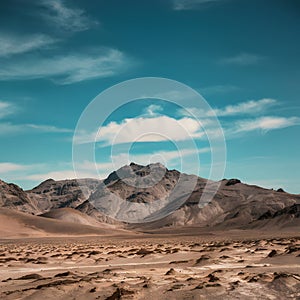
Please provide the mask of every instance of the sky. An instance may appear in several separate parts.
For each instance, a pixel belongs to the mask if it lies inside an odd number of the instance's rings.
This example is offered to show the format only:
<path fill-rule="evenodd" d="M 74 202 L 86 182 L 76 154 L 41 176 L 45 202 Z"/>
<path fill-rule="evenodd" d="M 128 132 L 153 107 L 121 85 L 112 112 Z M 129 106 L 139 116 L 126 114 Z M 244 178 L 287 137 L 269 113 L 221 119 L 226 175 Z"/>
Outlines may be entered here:
<path fill-rule="evenodd" d="M 0 2 L 0 179 L 18 184 L 28 190 L 47 178 L 59 179 L 74 178 L 72 150 L 78 145 L 93 143 L 95 160 L 84 159 L 81 163 L 79 177 L 95 177 L 93 170 L 96 161 L 98 176 L 103 179 L 114 169 L 132 161 L 144 164 L 158 161 L 170 168 L 175 168 L 187 173 L 194 173 L 206 178 L 210 176 L 212 157 L 210 139 L 221 139 L 214 116 L 219 120 L 226 142 L 226 166 L 223 176 L 219 175 L 211 179 L 238 178 L 244 182 L 274 189 L 281 187 L 292 193 L 300 193 L 300 141 L 299 137 L 300 113 L 300 5 L 298 0 L 251 0 L 166 0 L 162 1 L 120 0 L 101 1 L 65 0 L 12 0 Z M 105 115 L 118 99 L 107 101 L 97 96 L 104 91 L 124 81 L 143 77 L 168 78 L 188 86 L 202 96 L 212 110 L 202 109 L 194 95 L 189 94 L 189 90 L 167 90 L 155 97 L 147 95 L 111 110 L 110 115 Z M 102 122 L 98 132 L 78 131 L 75 140 L 73 135 L 82 114 L 94 98 L 99 103 L 94 113 Z M 178 99 L 177 104 L 169 101 Z M 195 164 L 195 157 L 201 162 Z"/>

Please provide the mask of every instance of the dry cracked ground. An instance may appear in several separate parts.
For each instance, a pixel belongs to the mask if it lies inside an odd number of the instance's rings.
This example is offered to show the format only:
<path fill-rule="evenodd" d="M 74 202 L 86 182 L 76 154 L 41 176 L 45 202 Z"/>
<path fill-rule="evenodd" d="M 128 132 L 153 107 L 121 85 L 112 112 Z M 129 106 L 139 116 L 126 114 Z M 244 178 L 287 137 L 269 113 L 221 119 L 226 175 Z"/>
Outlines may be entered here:
<path fill-rule="evenodd" d="M 0 299 L 130 299 L 296 299 L 300 299 L 300 238 L 258 238 L 225 239 L 213 237 L 174 237 L 168 238 L 164 236 L 147 238 L 113 238 L 109 239 L 88 237 L 74 238 L 33 239 L 25 241 L 2 240 L 0 246 Z"/>

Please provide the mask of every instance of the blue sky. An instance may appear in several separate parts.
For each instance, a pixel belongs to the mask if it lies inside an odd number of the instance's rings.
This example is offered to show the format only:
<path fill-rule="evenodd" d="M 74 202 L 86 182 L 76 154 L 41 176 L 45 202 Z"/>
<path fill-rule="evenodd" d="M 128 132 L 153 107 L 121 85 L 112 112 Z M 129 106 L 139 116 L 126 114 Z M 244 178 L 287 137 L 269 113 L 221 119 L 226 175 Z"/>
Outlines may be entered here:
<path fill-rule="evenodd" d="M 299 160 L 300 144 L 299 134 L 300 114 L 300 41 L 300 6 L 297 0 L 276 1 L 200 0 L 129 1 L 83 1 L 79 0 L 29 1 L 14 0 L 0 2 L 0 178 L 29 189 L 46 178 L 62 179 L 74 177 L 72 166 L 72 136 L 78 120 L 86 106 L 102 91 L 122 81 L 142 77 L 165 77 L 184 83 L 203 95 L 218 117 L 225 133 L 227 149 L 226 178 L 236 177 L 245 182 L 257 184 L 271 188 L 282 187 L 291 192 L 299 193 L 300 164 Z M 114 150 L 114 159 L 118 165 L 128 160 L 125 149 L 130 145 L 130 159 L 139 162 L 162 160 L 168 167 L 181 169 L 188 173 L 197 172 L 192 156 L 196 152 L 184 137 L 170 129 L 170 135 L 174 142 L 156 139 L 133 142 L 138 134 L 161 123 L 166 128 L 172 128 L 174 119 L 192 132 L 201 164 L 199 175 L 207 178 L 211 161 L 208 140 L 202 137 L 190 114 L 167 102 L 153 99 L 145 99 L 127 105 L 115 111 L 103 125 L 106 134 L 96 142 L 95 153 L 101 178 L 113 169 L 111 162 L 111 136 L 125 124 L 130 123 L 129 132 L 124 132 Z M 209 124 L 210 116 L 190 103 L 187 108 L 198 118 Z M 181 168 L 177 152 L 178 145 L 182 148 L 185 167 Z M 90 162 L 86 161 L 81 176 L 91 176 Z M 187 100 L 189 95 L 177 95 Z M 133 128 L 138 128 L 139 132 L 132 132 Z M 213 126 L 207 125 L 213 132 Z"/>

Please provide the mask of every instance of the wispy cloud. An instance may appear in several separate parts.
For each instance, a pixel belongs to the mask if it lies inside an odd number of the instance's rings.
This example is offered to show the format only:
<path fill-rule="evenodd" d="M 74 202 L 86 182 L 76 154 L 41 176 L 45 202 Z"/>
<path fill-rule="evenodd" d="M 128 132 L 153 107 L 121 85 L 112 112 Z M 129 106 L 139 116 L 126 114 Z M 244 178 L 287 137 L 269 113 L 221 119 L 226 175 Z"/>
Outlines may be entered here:
<path fill-rule="evenodd" d="M 24 36 L 0 32 L 0 57 L 8 57 L 16 54 L 20 54 L 47 47 L 57 42 L 58 40 L 43 34 L 37 34 Z"/>
<path fill-rule="evenodd" d="M 47 133 L 73 133 L 73 130 L 65 128 L 62 128 L 50 125 L 27 124 L 15 124 L 8 122 L 2 122 L 4 123 L 0 123 L 0 136 L 11 134 L 31 132 L 29 133 L 35 133 L 33 132 L 40 133 L 38 132 Z"/>
<path fill-rule="evenodd" d="M 211 86 L 200 88 L 198 89 L 201 95 L 202 94 L 206 95 L 217 94 L 222 94 L 229 93 L 237 91 L 241 90 L 240 89 L 239 87 L 232 85 L 213 85 L 215 86 Z"/>
<path fill-rule="evenodd" d="M 17 123 L 5 121 L 4 120 L 7 116 L 14 115 L 18 111 L 18 107 L 10 102 L 4 101 L 0 101 L 0 136 L 19 133 L 36 133 L 40 132 L 49 133 L 73 133 L 72 129 L 57 127 L 53 125 L 37 124 L 25 123 Z"/>
<path fill-rule="evenodd" d="M 243 114 L 254 114 L 259 112 L 264 111 L 268 108 L 276 104 L 278 102 L 274 99 L 266 98 L 258 100 L 252 100 L 245 102 L 239 103 L 235 105 L 230 105 L 226 106 L 222 109 L 214 109 L 215 112 L 217 116 L 231 116 Z"/>
<path fill-rule="evenodd" d="M 7 116 L 12 114 L 16 111 L 16 107 L 12 104 L 8 102 L 2 101 L 0 101 L 0 119 L 1 119 Z"/>
<path fill-rule="evenodd" d="M 240 53 L 240 54 L 230 57 L 220 59 L 219 62 L 221 64 L 231 65 L 235 65 L 244 66 L 257 64 L 265 59 L 266 58 L 260 55 L 248 53 Z"/>
<path fill-rule="evenodd" d="M 0 80 L 22 80 L 42 78 L 50 78 L 60 84 L 69 84 L 95 78 L 109 77 L 119 73 L 129 66 L 128 59 L 123 53 L 115 49 L 100 48 L 102 49 L 94 49 L 94 50 L 84 54 L 76 53 L 63 56 L 58 56 L 50 58 L 38 57 L 34 57 L 30 56 L 25 59 L 3 61 L 0 70 Z"/>
<path fill-rule="evenodd" d="M 107 125 L 100 128 L 98 132 L 92 133 L 82 133 L 82 136 L 77 137 L 74 142 L 78 143 L 101 142 L 108 144 L 117 144 L 137 142 L 157 142 L 170 140 L 173 141 L 179 141 L 188 140 L 192 138 L 200 138 L 204 134 L 201 130 L 201 125 L 197 120 L 190 118 L 185 118 L 177 119 L 166 116 L 158 116 L 154 117 L 141 117 L 125 119 L 119 123 L 115 122 L 111 122 Z"/>
<path fill-rule="evenodd" d="M 176 10 L 188 10 L 199 9 L 207 6 L 208 5 L 215 4 L 217 3 L 227 1 L 225 0 L 173 0 L 173 9 Z"/>
<path fill-rule="evenodd" d="M 18 164 L 10 162 L 0 162 L 0 174 L 5 174 L 11 172 L 19 171 L 24 170 L 28 168 L 28 166 L 22 164 Z"/>
<path fill-rule="evenodd" d="M 213 111 L 204 111 L 200 109 L 191 107 L 186 109 L 180 109 L 178 112 L 183 115 L 187 116 L 191 113 L 197 117 L 201 118 L 210 117 L 215 113 L 218 117 L 235 116 L 253 114 L 264 111 L 268 108 L 278 103 L 275 99 L 267 98 L 256 100 L 252 100 L 235 104 L 233 105 L 228 105 L 223 108 L 214 108 Z"/>
<path fill-rule="evenodd" d="M 42 16 L 46 22 L 50 23 L 51 27 L 53 25 L 62 30 L 71 32 L 75 32 L 84 31 L 88 29 L 92 26 L 98 24 L 98 22 L 90 18 L 83 9 L 78 8 L 69 6 L 66 5 L 66 1 L 60 0 L 50 0 L 52 1 L 45 0 L 41 0 L 38 4 L 45 9 L 41 12 L 41 16 Z"/>
<path fill-rule="evenodd" d="M 13 162 L 0 162 L 0 173 L 1 179 L 11 182 L 16 182 L 20 181 L 22 182 L 27 181 L 31 181 L 36 183 L 51 178 L 57 180 L 69 179 L 76 178 L 96 178 L 98 173 L 93 174 L 93 173 L 86 169 L 78 172 L 77 177 L 72 167 L 72 162 L 64 163 L 57 162 L 55 165 L 42 163 L 43 164 L 21 164 Z"/>
<path fill-rule="evenodd" d="M 58 180 L 72 179 L 79 178 L 95 178 L 95 174 L 94 174 L 90 172 L 81 172 L 77 174 L 71 169 L 67 170 L 53 171 L 42 173 L 38 173 L 25 176 L 23 180 L 36 181 L 40 182 L 51 178 L 51 179 Z"/>
<path fill-rule="evenodd" d="M 300 125 L 300 118 L 296 117 L 278 117 L 268 116 L 266 117 L 262 117 L 253 119 L 245 120 L 241 120 L 235 123 L 235 127 L 234 131 L 237 133 L 242 132 L 247 132 L 257 130 L 261 130 L 262 132 L 266 132 L 271 130 L 284 128 L 297 125 Z"/>
<path fill-rule="evenodd" d="M 204 129 L 209 136 L 216 134 L 217 124 L 215 124 L 211 118 L 214 114 L 218 117 L 221 117 L 221 121 L 226 138 L 234 138 L 238 137 L 243 133 L 259 130 L 265 133 L 271 130 L 279 129 L 293 126 L 300 125 L 300 118 L 296 117 L 265 116 L 266 112 L 273 106 L 279 104 L 277 100 L 268 98 L 257 100 L 253 100 L 232 105 L 228 105 L 223 108 L 216 108 L 210 111 L 206 111 L 193 107 L 185 109 L 179 109 L 177 113 L 181 116 L 191 117 L 192 115 L 200 119 Z M 263 116 L 250 119 L 244 117 L 248 115 L 256 116 L 261 113 Z M 223 117 L 236 117 L 232 120 L 231 118 L 229 120 L 223 119 Z"/>

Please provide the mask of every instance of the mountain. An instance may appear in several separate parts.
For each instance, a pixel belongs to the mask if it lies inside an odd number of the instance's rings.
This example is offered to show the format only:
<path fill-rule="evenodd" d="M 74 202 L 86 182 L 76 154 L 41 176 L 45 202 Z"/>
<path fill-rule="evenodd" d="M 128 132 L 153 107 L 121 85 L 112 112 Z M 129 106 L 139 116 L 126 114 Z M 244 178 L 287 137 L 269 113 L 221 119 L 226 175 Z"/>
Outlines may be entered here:
<path fill-rule="evenodd" d="M 278 211 L 296 204 L 300 204 L 300 195 L 295 195 L 262 188 L 254 185 L 248 185 L 235 180 L 222 180 L 219 189 L 211 201 L 203 207 L 199 207 L 197 201 L 200 197 L 203 190 L 202 186 L 198 184 L 191 196 L 182 206 L 173 213 L 160 220 L 140 225 L 139 227 L 149 229 L 153 229 L 166 226 L 172 226 L 197 225 L 203 227 L 213 227 L 217 229 L 238 228 L 244 227 L 256 220 L 258 220 L 267 212 L 274 214 Z"/>
<path fill-rule="evenodd" d="M 38 206 L 41 211 L 46 211 L 52 209 L 62 208 L 67 207 L 75 208 L 79 205 L 86 200 L 86 196 L 89 195 L 96 190 L 96 187 L 102 182 L 96 179 L 76 179 L 55 181 L 52 179 L 48 179 L 36 187 L 31 190 L 27 191 L 29 197 L 34 198 L 38 202 Z"/>
<path fill-rule="evenodd" d="M 275 230 L 290 230 L 294 229 L 296 233 L 299 229 L 300 225 L 300 204 L 292 204 L 294 205 L 284 207 L 284 208 L 271 212 L 269 210 L 259 217 L 259 218 L 248 225 L 247 224 L 248 228 L 255 229 L 262 229 L 266 230 L 270 229 Z"/>
<path fill-rule="evenodd" d="M 1 180 L 0 181 L 0 207 L 5 207 L 10 209 L 17 210 L 32 214 L 37 213 L 39 210 L 37 206 L 37 202 L 27 193 L 17 185 L 11 183 L 7 183 Z"/>
<path fill-rule="evenodd" d="M 181 206 L 187 199 L 189 194 L 195 187 L 198 181 L 203 187 L 206 181 L 194 175 L 189 175 L 181 173 L 176 170 L 169 170 L 159 163 L 145 166 L 132 163 L 128 166 L 125 166 L 112 173 L 99 185 L 94 193 L 92 193 L 88 200 L 95 208 L 104 213 L 125 222 L 141 222 L 159 219 L 169 214 Z"/>
<path fill-rule="evenodd" d="M 143 166 L 132 163 L 128 166 L 123 167 L 109 175 L 90 197 L 88 201 L 100 210 L 119 219 L 130 220 L 137 216 L 141 219 L 140 224 L 131 225 L 131 228 L 158 228 L 168 226 L 175 226 L 196 225 L 204 227 L 213 227 L 234 228 L 246 225 L 258 219 L 268 211 L 274 213 L 279 210 L 295 204 L 300 203 L 300 195 L 293 195 L 285 192 L 281 189 L 277 191 L 266 189 L 253 185 L 247 185 L 237 179 L 223 180 L 217 183 L 192 175 L 183 174 L 175 170 L 169 170 L 160 164 Z M 205 202 L 198 204 L 206 185 L 213 188 L 215 184 L 219 184 L 218 191 L 209 203 Z M 151 213 L 152 204 L 158 202 L 163 203 L 163 208 L 156 207 L 157 211 Z"/>
<path fill-rule="evenodd" d="M 56 181 L 50 178 L 31 190 L 25 191 L 15 185 L 0 181 L 0 206 L 11 211 L 19 211 L 29 214 L 39 215 L 38 220 L 43 219 L 59 222 L 106 229 L 125 228 L 144 231 L 153 230 L 165 227 L 177 227 L 194 226 L 213 229 L 254 228 L 267 228 L 277 223 L 280 228 L 292 226 L 296 226 L 299 219 L 300 195 L 289 194 L 280 189 L 276 191 L 253 185 L 244 184 L 238 179 L 225 179 L 215 182 L 193 175 L 184 174 L 176 170 L 169 170 L 160 164 L 152 164 L 145 166 L 132 163 L 111 173 L 104 181 L 93 179 L 66 180 Z M 216 185 L 220 187 L 210 201 L 201 198 L 204 194 L 205 186 L 209 193 Z M 203 199 L 199 206 L 199 198 Z"/>

